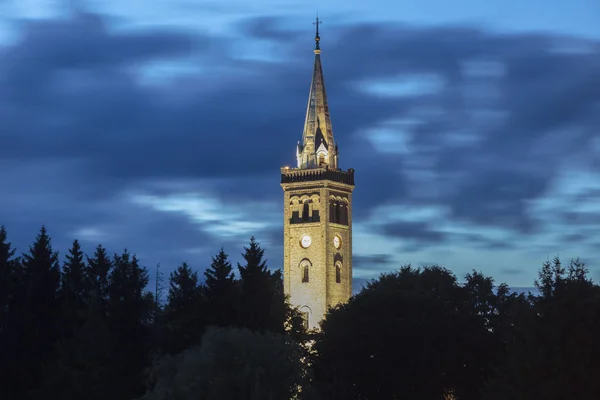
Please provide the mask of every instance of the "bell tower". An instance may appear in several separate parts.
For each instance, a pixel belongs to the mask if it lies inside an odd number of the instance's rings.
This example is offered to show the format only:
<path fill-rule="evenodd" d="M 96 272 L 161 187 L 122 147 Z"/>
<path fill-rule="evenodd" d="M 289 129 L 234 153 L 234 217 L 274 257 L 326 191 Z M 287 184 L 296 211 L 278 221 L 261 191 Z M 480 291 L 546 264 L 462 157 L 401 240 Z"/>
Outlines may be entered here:
<path fill-rule="evenodd" d="M 334 140 L 322 70 L 319 28 L 320 21 L 317 16 L 315 42 L 315 60 L 302 139 L 296 147 L 297 168 L 281 167 L 281 183 L 284 193 L 284 291 L 289 296 L 292 306 L 298 307 L 303 314 L 308 329 L 318 328 L 329 307 L 348 301 L 352 293 L 352 194 L 354 187 L 354 169 L 343 170 L 338 167 L 338 146 Z"/>

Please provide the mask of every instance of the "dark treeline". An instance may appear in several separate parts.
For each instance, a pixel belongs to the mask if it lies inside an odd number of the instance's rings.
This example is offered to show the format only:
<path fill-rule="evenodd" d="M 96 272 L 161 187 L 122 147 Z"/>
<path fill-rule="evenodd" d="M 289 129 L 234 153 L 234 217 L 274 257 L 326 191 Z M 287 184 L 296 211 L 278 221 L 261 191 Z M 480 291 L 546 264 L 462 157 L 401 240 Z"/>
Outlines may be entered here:
<path fill-rule="evenodd" d="M 185 262 L 170 274 L 165 302 L 156 301 L 156 291 L 148 291 L 148 270 L 128 251 L 110 256 L 100 244 L 92 255 L 84 255 L 76 239 L 61 261 L 44 227 L 26 253 L 16 254 L 3 227 L 0 231 L 0 398 L 9 400 L 32 399 L 196 400 L 237 399 L 285 400 L 290 399 L 435 399 L 480 400 L 600 399 L 600 287 L 589 279 L 584 265 L 576 259 L 563 266 L 559 259 L 544 263 L 535 282 L 539 295 L 514 294 L 504 283 L 496 287 L 492 278 L 475 271 L 465 277 L 463 284 L 447 269 L 435 266 L 419 268 L 405 266 L 370 282 L 346 304 L 331 309 L 318 333 L 304 331 L 301 317 L 284 298 L 281 271 L 269 271 L 262 247 L 252 238 L 243 253 L 244 261 L 233 268 L 222 248 L 201 277 Z"/>

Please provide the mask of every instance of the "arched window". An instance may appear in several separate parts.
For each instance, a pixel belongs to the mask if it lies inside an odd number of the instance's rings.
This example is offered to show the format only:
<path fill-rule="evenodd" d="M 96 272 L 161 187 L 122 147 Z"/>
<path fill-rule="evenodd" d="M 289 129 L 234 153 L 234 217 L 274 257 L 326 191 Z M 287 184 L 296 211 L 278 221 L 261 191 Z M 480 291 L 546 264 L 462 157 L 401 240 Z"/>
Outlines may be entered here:
<path fill-rule="evenodd" d="M 341 270 L 342 266 L 340 262 L 338 260 L 335 265 L 335 271 L 336 283 L 341 283 Z"/>
<path fill-rule="evenodd" d="M 303 267 L 302 283 L 308 283 L 309 281 L 309 267 L 306 263 Z"/>
<path fill-rule="evenodd" d="M 302 283 L 308 283 L 309 281 L 309 270 L 311 266 L 311 262 L 306 258 L 301 261 L 299 266 L 300 266 L 301 279 Z"/>
<path fill-rule="evenodd" d="M 311 311 L 309 307 L 307 306 L 303 306 L 299 309 L 303 322 L 302 320 L 305 329 L 307 330 L 309 329 L 310 313 Z"/>
<path fill-rule="evenodd" d="M 325 156 L 322 152 L 318 157 L 318 165 L 321 167 L 325 165 Z"/>
<path fill-rule="evenodd" d="M 303 326 L 305 330 L 308 330 L 309 328 L 309 313 L 305 311 L 303 313 L 302 311 Z"/>
<path fill-rule="evenodd" d="M 309 206 L 310 200 L 305 200 L 303 204 L 302 219 L 304 221 L 309 221 Z"/>

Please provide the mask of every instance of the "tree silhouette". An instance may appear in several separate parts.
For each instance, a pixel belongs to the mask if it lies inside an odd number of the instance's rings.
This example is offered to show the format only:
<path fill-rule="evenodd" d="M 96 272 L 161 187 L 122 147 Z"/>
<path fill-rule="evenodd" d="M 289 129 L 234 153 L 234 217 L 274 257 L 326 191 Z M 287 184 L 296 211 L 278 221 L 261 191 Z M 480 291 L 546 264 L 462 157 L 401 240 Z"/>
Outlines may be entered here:
<path fill-rule="evenodd" d="M 600 382 L 595 378 L 600 367 L 600 287 L 589 278 L 587 268 L 578 258 L 565 265 L 558 258 L 544 263 L 535 282 L 539 295 L 512 294 L 510 288 L 477 271 L 467 274 L 461 285 L 450 271 L 436 266 L 419 268 L 406 266 L 370 282 L 346 304 L 331 308 L 316 335 L 304 331 L 301 316 L 284 297 L 281 272 L 268 270 L 264 250 L 253 237 L 243 251 L 244 262 L 238 265 L 239 279 L 235 278 L 227 254 L 221 248 L 199 282 L 198 273 L 184 262 L 170 274 L 168 300 L 162 307 L 148 288 L 148 271 L 127 251 L 110 257 L 100 244 L 90 258 L 84 255 L 77 239 L 67 251 L 61 274 L 58 255 L 44 226 L 27 252 L 16 258 L 4 228 L 0 227 L 0 382 L 1 398 L 30 400 L 39 398 L 132 400 L 145 394 L 145 399 L 282 398 L 362 399 L 373 398 L 489 400 L 600 399 Z"/>
<path fill-rule="evenodd" d="M 228 259 L 228 256 L 222 247 L 218 254 L 212 258 L 211 266 L 204 272 L 205 280 L 205 285 L 204 290 L 207 300 L 208 324 L 224 327 L 227 326 L 239 326 L 238 315 L 236 315 L 236 305 L 239 300 L 231 264 Z"/>
<path fill-rule="evenodd" d="M 242 255 L 245 261 L 245 265 L 237 264 L 240 275 L 240 291 L 241 299 L 238 303 L 238 313 L 242 327 L 261 332 L 268 331 L 283 333 L 287 314 L 283 289 L 281 270 L 272 273 L 267 267 L 264 257 L 264 250 L 252 236 L 248 247 L 244 247 L 245 251 Z"/>
<path fill-rule="evenodd" d="M 0 355 L 0 386 L 8 389 L 12 389 L 12 385 L 8 378 L 14 366 L 14 354 L 11 348 L 15 344 L 14 327 L 12 326 L 16 317 L 14 306 L 14 297 L 18 288 L 18 284 L 16 281 L 16 265 L 19 261 L 13 259 L 15 252 L 11 247 L 11 243 L 7 241 L 7 233 L 4 226 L 0 226 Z"/>
<path fill-rule="evenodd" d="M 80 327 L 85 316 L 90 288 L 89 280 L 86 271 L 86 266 L 84 260 L 84 256 L 78 241 L 74 240 L 71 248 L 66 256 L 66 261 L 63 266 L 61 278 L 61 286 L 59 292 L 59 296 L 63 312 L 63 325 L 64 335 L 71 336 L 75 330 Z"/>
<path fill-rule="evenodd" d="M 302 370 L 297 345 L 286 340 L 284 336 L 270 332 L 260 333 L 238 328 L 222 328 L 210 327 L 202 338 L 202 345 L 187 350 L 180 355 L 167 357 L 153 368 L 154 386 L 144 397 L 145 400 L 168 400 L 172 399 L 195 400 L 246 399 L 250 400 L 269 399 L 289 399 L 293 397 L 302 383 Z"/>
<path fill-rule="evenodd" d="M 170 274 L 169 281 L 168 301 L 165 307 L 164 314 L 164 321 L 166 332 L 166 342 L 167 352 L 172 353 L 178 353 L 187 348 L 198 343 L 204 330 L 205 322 L 205 303 L 199 286 L 197 273 L 191 269 L 189 265 L 185 262 Z"/>
<path fill-rule="evenodd" d="M 107 326 L 114 340 L 114 347 L 112 351 L 112 368 L 111 381 L 115 399 L 129 400 L 144 393 L 143 380 L 143 371 L 149 365 L 152 333 L 150 325 L 154 300 L 151 293 L 145 291 L 148 281 L 148 271 L 139 265 L 138 259 L 125 250 L 122 254 L 113 256 L 113 267 L 109 276 L 107 311 Z"/>
<path fill-rule="evenodd" d="M 487 367 L 484 356 L 477 352 L 485 351 L 491 334 L 486 328 L 485 319 L 480 313 L 484 305 L 469 298 L 469 290 L 460 286 L 449 271 L 436 266 L 416 269 L 408 265 L 396 273 L 384 274 L 377 280 L 369 282 L 364 289 L 347 303 L 331 310 L 322 324 L 322 331 L 316 335 L 314 365 L 317 383 L 324 397 L 336 399 L 395 398 L 410 399 L 441 398 L 445 393 L 452 392 L 460 399 L 477 399 Z"/>
<path fill-rule="evenodd" d="M 45 367 L 55 359 L 56 353 L 55 342 L 60 339 L 61 325 L 61 309 L 58 297 L 58 293 L 60 282 L 60 272 L 57 253 L 53 250 L 46 228 L 42 226 L 36 240 L 29 248 L 29 252 L 23 255 L 15 270 L 17 283 L 13 293 L 14 317 L 11 321 L 9 344 L 9 352 L 4 356 L 13 365 L 7 374 L 7 392 L 12 393 L 19 398 L 36 398 L 43 394 L 42 383 L 44 379 Z"/>
<path fill-rule="evenodd" d="M 506 366 L 498 371 L 497 378 L 490 383 L 491 388 L 488 392 L 487 399 L 513 398 L 519 400 L 525 400 L 542 398 L 551 400 L 569 398 L 586 400 L 600 398 L 600 382 L 595 378 L 600 367 L 600 350 L 597 344 L 597 338 L 600 334 L 600 287 L 592 282 L 587 276 L 585 265 L 577 259 L 572 261 L 565 267 L 557 256 L 553 261 L 545 261 L 535 283 L 541 295 L 528 298 L 529 310 L 523 307 L 514 322 L 515 328 L 512 335 L 507 338 L 507 357 Z"/>

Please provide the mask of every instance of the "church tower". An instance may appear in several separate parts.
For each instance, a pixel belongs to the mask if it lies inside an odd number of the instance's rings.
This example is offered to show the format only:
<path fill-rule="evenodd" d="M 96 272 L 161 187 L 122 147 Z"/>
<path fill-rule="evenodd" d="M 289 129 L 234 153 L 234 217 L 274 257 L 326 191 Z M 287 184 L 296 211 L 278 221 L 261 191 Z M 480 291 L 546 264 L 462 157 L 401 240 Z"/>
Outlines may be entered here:
<path fill-rule="evenodd" d="M 322 70 L 319 30 L 319 22 L 317 17 L 316 26 L 314 66 L 302 139 L 296 148 L 297 168 L 281 167 L 281 183 L 284 193 L 284 291 L 289 296 L 292 306 L 298 307 L 303 314 L 308 328 L 317 328 L 329 307 L 348 301 L 352 293 L 352 194 L 354 187 L 354 169 L 342 170 L 338 167 L 338 146 L 334 140 Z"/>

